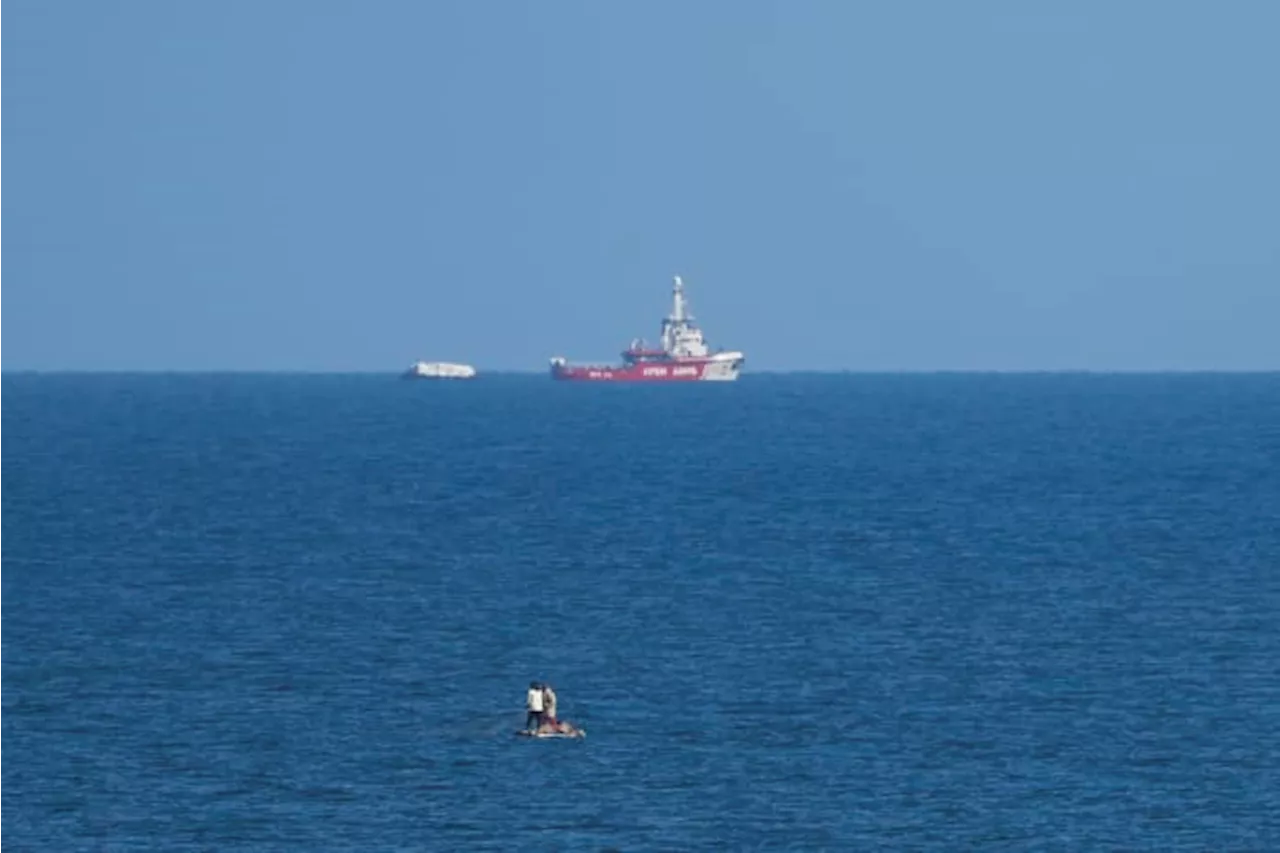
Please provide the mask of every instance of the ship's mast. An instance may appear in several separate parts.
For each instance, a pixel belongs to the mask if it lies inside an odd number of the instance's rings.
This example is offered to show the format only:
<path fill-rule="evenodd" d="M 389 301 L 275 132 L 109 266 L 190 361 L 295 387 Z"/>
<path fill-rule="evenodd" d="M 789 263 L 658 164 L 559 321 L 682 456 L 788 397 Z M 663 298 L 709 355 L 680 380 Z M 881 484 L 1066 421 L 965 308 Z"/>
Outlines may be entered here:
<path fill-rule="evenodd" d="M 672 314 L 669 319 L 675 324 L 682 325 L 688 320 L 693 319 L 687 312 L 687 308 L 684 296 L 682 278 L 678 275 L 674 276 L 673 291 L 673 309 Z"/>

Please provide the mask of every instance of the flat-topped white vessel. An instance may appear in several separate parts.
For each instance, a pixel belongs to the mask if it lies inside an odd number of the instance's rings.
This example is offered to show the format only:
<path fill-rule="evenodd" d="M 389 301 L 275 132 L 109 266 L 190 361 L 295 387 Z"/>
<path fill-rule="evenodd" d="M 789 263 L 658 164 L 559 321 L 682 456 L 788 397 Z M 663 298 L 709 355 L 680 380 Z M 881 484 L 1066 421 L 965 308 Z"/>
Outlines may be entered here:
<path fill-rule="evenodd" d="M 410 366 L 401 377 L 408 379 L 470 379 L 476 377 L 476 370 L 473 366 L 464 364 L 443 362 L 429 362 L 419 361 Z"/>

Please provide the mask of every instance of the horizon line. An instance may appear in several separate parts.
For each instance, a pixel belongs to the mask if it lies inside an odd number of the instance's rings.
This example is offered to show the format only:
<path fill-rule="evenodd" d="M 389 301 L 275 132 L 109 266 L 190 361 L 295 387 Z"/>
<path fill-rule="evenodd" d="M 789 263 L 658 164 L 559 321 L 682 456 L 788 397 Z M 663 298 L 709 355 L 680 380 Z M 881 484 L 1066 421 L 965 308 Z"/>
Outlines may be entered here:
<path fill-rule="evenodd" d="M 822 375 L 880 376 L 895 375 L 1208 375 L 1270 374 L 1280 373 L 1280 367 L 1232 368 L 1030 368 L 824 368 L 755 369 L 741 372 L 739 379 L 755 376 Z M 29 375 L 124 376 L 128 375 L 169 376 L 360 376 L 401 378 L 403 370 L 279 368 L 0 368 L 0 375 L 8 376 Z M 477 368 L 477 375 L 544 377 L 549 375 L 547 370 Z"/>

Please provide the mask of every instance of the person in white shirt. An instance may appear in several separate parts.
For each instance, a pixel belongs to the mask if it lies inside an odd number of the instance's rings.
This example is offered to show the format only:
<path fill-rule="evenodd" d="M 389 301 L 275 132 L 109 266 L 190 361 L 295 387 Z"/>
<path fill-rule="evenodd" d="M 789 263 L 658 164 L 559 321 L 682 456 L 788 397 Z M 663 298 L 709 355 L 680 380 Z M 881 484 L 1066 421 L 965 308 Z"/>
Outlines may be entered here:
<path fill-rule="evenodd" d="M 544 719 L 553 724 L 557 721 L 557 698 L 550 684 L 543 684 L 543 697 Z"/>
<path fill-rule="evenodd" d="M 530 682 L 526 700 L 527 712 L 526 729 L 531 731 L 537 729 L 541 724 L 544 718 L 545 701 L 542 686 L 538 681 Z"/>

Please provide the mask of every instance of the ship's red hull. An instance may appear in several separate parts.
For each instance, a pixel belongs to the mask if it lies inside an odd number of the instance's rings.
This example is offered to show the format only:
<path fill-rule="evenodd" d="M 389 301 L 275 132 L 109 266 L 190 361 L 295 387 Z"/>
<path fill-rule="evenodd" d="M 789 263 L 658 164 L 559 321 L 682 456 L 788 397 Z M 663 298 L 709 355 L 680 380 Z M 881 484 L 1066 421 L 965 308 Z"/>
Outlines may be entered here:
<path fill-rule="evenodd" d="M 581 365 L 553 364 L 551 370 L 553 379 L 573 381 L 657 382 L 681 382 L 710 380 L 731 381 L 737 378 L 739 364 L 734 362 L 697 359 L 663 363 L 643 363 L 627 365 Z"/>

